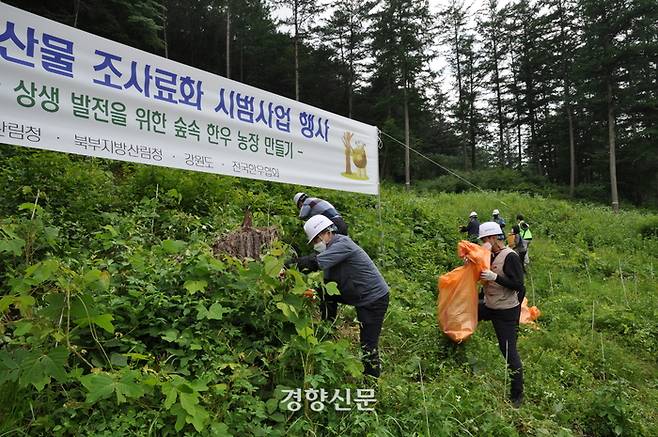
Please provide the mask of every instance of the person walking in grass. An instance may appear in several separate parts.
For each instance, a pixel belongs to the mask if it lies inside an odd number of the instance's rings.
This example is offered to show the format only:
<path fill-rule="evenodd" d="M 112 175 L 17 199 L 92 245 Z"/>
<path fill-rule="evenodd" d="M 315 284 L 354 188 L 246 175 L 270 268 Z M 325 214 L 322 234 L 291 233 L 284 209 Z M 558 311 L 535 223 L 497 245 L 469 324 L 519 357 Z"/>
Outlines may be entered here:
<path fill-rule="evenodd" d="M 336 233 L 335 224 L 323 215 L 317 215 L 310 218 L 304 225 L 304 230 L 308 238 L 308 243 L 313 245 L 316 254 L 302 257 L 286 262 L 286 268 L 295 263 L 300 271 L 306 270 L 310 271 L 323 270 L 325 282 L 336 281 L 340 296 L 321 296 L 321 317 L 332 322 L 336 320 L 338 303 L 355 306 L 360 328 L 360 340 L 363 356 L 364 374 L 376 377 L 380 377 L 381 369 L 378 346 L 384 318 L 389 304 L 389 288 L 382 275 L 366 252 L 347 236 Z"/>
<path fill-rule="evenodd" d="M 513 239 L 509 246 L 518 254 L 520 259 L 522 260 L 524 271 L 525 273 L 525 260 L 527 256 L 527 242 L 522 236 L 521 230 L 518 224 L 512 227 L 511 235 Z"/>
<path fill-rule="evenodd" d="M 460 226 L 460 232 L 464 232 L 467 233 L 467 237 L 469 241 L 474 242 L 478 242 L 478 235 L 480 223 L 478 220 L 477 212 L 472 211 L 469 216 L 469 222 L 464 226 Z"/>
<path fill-rule="evenodd" d="M 500 212 L 497 208 L 492 211 L 492 217 L 491 221 L 495 222 L 496 223 L 503 229 L 505 228 L 506 224 L 505 220 L 500 216 Z"/>
<path fill-rule="evenodd" d="M 523 399 L 523 372 L 521 359 L 517 350 L 517 333 L 522 302 L 525 296 L 523 265 L 518 254 L 505 245 L 503 232 L 499 224 L 494 222 L 484 222 L 479 229 L 479 236 L 483 246 L 491 249 L 491 269 L 482 271 L 480 279 L 485 281 L 484 290 L 484 298 L 478 305 L 478 320 L 491 320 L 498 340 L 499 349 L 505 358 L 511 375 L 511 389 L 510 398 L 515 409 L 521 406 Z"/>
<path fill-rule="evenodd" d="M 518 226 L 519 226 L 520 234 L 519 234 L 526 244 L 526 249 L 524 258 L 521 258 L 526 266 L 529 264 L 529 247 L 532 241 L 533 237 L 529 225 L 525 222 L 523 214 L 517 214 L 516 218 Z"/>

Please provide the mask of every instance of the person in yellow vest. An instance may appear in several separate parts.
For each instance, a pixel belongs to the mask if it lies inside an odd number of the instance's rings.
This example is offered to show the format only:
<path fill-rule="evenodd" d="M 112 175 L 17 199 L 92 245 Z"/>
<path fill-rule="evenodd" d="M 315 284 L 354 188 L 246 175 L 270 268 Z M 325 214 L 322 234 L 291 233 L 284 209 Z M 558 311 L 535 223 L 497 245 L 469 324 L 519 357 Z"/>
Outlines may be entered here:
<path fill-rule="evenodd" d="M 524 258 L 522 260 L 525 266 L 529 264 L 529 247 L 532 241 L 533 236 L 529 226 L 524 220 L 524 216 L 518 213 L 516 217 L 520 232 L 520 237 L 525 241 L 526 245 L 526 250 Z"/>
<path fill-rule="evenodd" d="M 484 300 L 479 302 L 478 313 L 478 320 L 491 320 L 498 340 L 499 348 L 506 360 L 511 376 L 511 394 L 510 398 L 513 406 L 519 408 L 523 400 L 523 373 L 521 359 L 517 350 L 517 331 L 519 323 L 521 304 L 525 295 L 523 266 L 519 255 L 513 250 L 505 245 L 501 226 L 493 221 L 480 224 L 479 236 L 483 246 L 488 248 L 492 251 L 491 270 L 484 270 L 479 278 L 485 282 L 484 289 Z"/>

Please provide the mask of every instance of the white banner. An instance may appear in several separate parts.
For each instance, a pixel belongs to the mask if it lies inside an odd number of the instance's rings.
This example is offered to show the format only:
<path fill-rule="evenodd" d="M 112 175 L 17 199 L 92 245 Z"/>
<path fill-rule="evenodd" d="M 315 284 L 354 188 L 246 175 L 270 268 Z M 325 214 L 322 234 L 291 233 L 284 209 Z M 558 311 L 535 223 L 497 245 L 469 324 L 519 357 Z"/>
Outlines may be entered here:
<path fill-rule="evenodd" d="M 278 182 L 299 184 L 371 194 L 378 193 L 378 140 L 376 127 L 371 126 L 111 41 L 0 3 L 0 143 L 4 143 L 98 157 Z"/>

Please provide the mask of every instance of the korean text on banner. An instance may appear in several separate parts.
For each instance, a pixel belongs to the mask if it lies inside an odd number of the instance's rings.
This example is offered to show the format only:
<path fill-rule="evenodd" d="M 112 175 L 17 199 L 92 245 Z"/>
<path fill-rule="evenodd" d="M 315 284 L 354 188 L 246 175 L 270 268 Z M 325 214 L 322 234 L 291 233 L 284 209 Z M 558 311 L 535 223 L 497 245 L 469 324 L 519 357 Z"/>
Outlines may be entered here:
<path fill-rule="evenodd" d="M 0 143 L 10 144 L 105 158 L 278 182 L 298 184 L 371 194 L 378 193 L 378 141 L 377 128 L 111 41 L 0 3 Z"/>

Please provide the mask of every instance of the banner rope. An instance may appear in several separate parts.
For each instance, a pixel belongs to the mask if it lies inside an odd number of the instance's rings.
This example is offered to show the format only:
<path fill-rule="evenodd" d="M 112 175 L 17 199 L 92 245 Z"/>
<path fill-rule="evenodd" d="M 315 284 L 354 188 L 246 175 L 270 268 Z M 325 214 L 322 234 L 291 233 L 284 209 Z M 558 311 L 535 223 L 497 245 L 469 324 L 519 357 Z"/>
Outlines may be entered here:
<path fill-rule="evenodd" d="M 485 193 L 488 192 L 455 172 L 444 166 L 415 149 L 410 146 L 409 145 L 409 149 L 418 155 L 440 168 L 459 179 L 465 182 L 471 186 L 475 188 L 481 192 Z M 408 147 L 404 143 L 394 137 L 379 129 L 378 128 L 378 132 L 386 136 L 403 147 Z M 381 149 L 383 145 L 380 135 L 378 139 L 379 143 L 379 148 Z M 503 201 L 499 199 L 502 204 L 508 207 L 509 205 Z"/>

